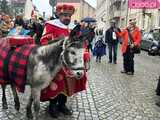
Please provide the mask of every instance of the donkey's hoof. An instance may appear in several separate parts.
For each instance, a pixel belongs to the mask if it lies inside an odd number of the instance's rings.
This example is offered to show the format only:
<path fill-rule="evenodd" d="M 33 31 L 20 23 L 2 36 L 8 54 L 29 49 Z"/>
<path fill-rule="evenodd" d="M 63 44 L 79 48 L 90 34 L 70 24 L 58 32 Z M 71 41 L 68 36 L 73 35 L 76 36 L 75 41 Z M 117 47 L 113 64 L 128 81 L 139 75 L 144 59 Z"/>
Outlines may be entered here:
<path fill-rule="evenodd" d="M 7 104 L 3 104 L 3 109 L 8 109 L 8 105 Z"/>
<path fill-rule="evenodd" d="M 32 120 L 33 119 L 33 115 L 32 112 L 29 112 L 27 111 L 26 115 L 29 120 L 31 119 Z"/>
<path fill-rule="evenodd" d="M 29 114 L 25 115 L 27 116 L 28 120 L 33 120 L 33 115 Z"/>

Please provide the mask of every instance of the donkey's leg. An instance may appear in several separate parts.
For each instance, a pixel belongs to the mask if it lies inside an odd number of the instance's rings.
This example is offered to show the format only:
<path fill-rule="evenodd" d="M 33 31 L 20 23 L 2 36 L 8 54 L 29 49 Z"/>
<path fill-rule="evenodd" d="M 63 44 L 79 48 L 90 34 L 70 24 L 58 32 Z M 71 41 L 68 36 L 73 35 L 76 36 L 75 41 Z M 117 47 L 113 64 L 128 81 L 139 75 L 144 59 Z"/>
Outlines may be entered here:
<path fill-rule="evenodd" d="M 6 84 L 2 84 L 4 85 L 1 85 L 2 89 L 2 103 L 3 109 L 8 109 L 8 107 L 6 97 L 5 91 L 6 87 Z"/>
<path fill-rule="evenodd" d="M 18 98 L 18 96 L 15 85 L 13 84 L 11 84 L 11 87 L 14 98 L 15 106 L 15 108 L 18 112 L 20 108 L 19 96 Z"/>
<path fill-rule="evenodd" d="M 33 101 L 32 92 L 28 101 L 28 103 L 26 109 L 26 114 L 27 118 L 32 119 L 33 119 L 32 108 L 32 103 Z"/>
<path fill-rule="evenodd" d="M 32 93 L 34 100 L 33 98 L 34 102 L 34 107 L 36 120 L 38 120 L 38 118 L 40 107 L 40 92 L 42 91 L 36 88 L 33 88 L 32 91 L 34 93 Z"/>

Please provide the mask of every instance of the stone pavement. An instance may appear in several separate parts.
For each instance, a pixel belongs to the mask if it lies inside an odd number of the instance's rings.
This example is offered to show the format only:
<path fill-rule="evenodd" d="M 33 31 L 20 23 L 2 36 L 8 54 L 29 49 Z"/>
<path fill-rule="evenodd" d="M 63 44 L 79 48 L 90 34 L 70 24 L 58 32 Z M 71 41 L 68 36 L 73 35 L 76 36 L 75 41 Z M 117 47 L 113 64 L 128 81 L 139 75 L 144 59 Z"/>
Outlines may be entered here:
<path fill-rule="evenodd" d="M 144 51 L 141 55 L 136 55 L 135 60 L 135 71 L 136 71 L 134 76 L 130 76 L 119 73 L 122 67 L 122 58 L 119 54 L 118 61 L 117 65 L 107 63 L 107 58 L 103 57 L 102 63 L 96 63 L 94 58 L 92 56 L 91 65 L 91 69 L 88 74 L 89 81 L 88 85 L 87 90 L 77 94 L 77 95 L 71 97 L 68 101 L 68 105 L 73 111 L 73 116 L 64 116 L 62 115 L 57 119 L 50 118 L 46 111 L 48 103 L 41 103 L 40 120 L 160 120 L 160 108 L 155 105 L 155 102 L 160 99 L 155 94 L 155 90 L 157 82 L 158 75 L 160 75 L 160 57 L 156 56 L 157 57 L 148 56 Z M 26 120 L 25 115 L 25 108 L 28 97 L 29 87 L 24 94 L 19 94 L 20 97 L 21 107 L 20 111 L 18 113 L 14 108 L 14 104 L 13 100 L 12 93 L 8 86 L 7 92 L 7 96 L 9 108 L 8 110 L 3 110 L 1 105 L 0 107 L 0 120 Z M 2 93 L 0 90 L 0 96 Z M 1 104 L 1 100 L 0 103 Z"/>

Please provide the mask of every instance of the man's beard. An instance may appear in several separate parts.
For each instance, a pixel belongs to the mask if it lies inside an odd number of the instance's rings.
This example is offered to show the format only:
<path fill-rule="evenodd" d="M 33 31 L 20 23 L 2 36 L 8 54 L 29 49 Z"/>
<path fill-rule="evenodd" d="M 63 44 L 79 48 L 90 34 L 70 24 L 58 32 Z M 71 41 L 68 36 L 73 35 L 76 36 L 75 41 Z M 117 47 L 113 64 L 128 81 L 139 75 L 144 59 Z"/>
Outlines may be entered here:
<path fill-rule="evenodd" d="M 63 24 L 68 25 L 69 25 L 70 21 L 69 19 L 65 19 L 64 21 L 63 19 Z"/>

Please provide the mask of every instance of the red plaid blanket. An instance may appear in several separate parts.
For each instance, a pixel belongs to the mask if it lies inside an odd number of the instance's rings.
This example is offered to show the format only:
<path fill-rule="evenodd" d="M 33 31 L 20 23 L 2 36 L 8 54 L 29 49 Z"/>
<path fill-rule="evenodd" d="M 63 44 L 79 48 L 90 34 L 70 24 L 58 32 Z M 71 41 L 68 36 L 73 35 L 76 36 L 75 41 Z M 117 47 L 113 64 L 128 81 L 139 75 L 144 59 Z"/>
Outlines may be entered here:
<path fill-rule="evenodd" d="M 28 58 L 31 51 L 31 50 L 36 46 L 32 44 L 30 45 L 24 45 L 20 47 L 16 47 L 16 48 L 11 47 L 7 39 L 5 39 L 0 41 L 0 84 L 3 84 L 9 82 L 13 82 L 16 86 L 19 92 L 24 92 L 26 81 L 26 74 Z"/>

